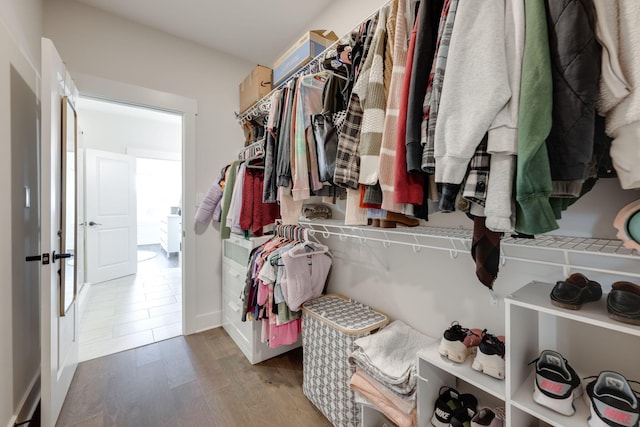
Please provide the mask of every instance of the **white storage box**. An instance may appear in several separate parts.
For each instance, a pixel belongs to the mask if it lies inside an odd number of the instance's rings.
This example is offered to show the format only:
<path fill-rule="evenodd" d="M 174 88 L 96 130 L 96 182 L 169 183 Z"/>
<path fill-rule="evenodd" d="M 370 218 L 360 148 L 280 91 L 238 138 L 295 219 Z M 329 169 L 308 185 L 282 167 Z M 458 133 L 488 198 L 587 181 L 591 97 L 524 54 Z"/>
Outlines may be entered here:
<path fill-rule="evenodd" d="M 303 306 L 302 328 L 303 346 L 303 393 L 327 418 L 334 426 L 345 427 L 358 427 L 360 423 L 359 407 L 355 400 L 354 392 L 349 388 L 349 381 L 355 370 L 348 364 L 348 357 L 355 349 L 354 340 L 374 332 L 389 322 L 388 317 L 384 314 L 340 295 L 330 294 L 307 302 Z"/>

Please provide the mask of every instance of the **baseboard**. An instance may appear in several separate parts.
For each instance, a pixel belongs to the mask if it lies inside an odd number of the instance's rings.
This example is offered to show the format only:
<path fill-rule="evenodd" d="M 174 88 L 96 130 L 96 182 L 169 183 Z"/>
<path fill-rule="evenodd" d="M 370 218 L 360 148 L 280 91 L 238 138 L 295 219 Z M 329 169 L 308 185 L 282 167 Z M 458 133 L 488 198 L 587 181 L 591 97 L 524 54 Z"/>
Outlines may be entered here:
<path fill-rule="evenodd" d="M 86 282 L 81 288 L 77 296 L 78 312 L 81 320 L 87 307 L 87 298 L 90 288 L 92 284 L 90 282 Z"/>
<path fill-rule="evenodd" d="M 222 325 L 222 310 L 212 312 L 195 316 L 191 325 L 193 327 L 185 328 L 185 334 L 190 334 L 200 332 L 218 327 Z"/>
<path fill-rule="evenodd" d="M 40 382 L 40 370 L 36 374 L 22 398 L 17 408 L 16 414 L 11 419 L 8 427 L 13 427 L 18 422 L 22 422 L 31 419 L 32 416 L 40 400 L 41 395 Z"/>

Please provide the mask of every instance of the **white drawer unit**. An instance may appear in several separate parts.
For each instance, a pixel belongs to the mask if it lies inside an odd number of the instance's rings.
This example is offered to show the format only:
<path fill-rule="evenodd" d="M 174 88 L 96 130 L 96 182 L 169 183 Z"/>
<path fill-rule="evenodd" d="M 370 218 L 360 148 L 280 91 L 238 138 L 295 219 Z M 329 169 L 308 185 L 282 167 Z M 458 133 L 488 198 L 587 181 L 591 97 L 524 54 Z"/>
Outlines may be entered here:
<path fill-rule="evenodd" d="M 223 241 L 223 260 L 222 303 L 223 327 L 250 362 L 255 364 L 276 356 L 300 346 L 300 340 L 296 344 L 274 348 L 270 348 L 267 344 L 261 342 L 262 321 L 242 321 L 243 300 L 242 295 L 246 281 L 249 258 L 252 249 L 267 241 L 270 237 L 252 238 L 248 240 L 232 234 L 230 238 Z"/>
<path fill-rule="evenodd" d="M 168 215 L 160 220 L 160 244 L 167 257 L 174 253 L 177 253 L 181 251 L 181 215 Z"/>

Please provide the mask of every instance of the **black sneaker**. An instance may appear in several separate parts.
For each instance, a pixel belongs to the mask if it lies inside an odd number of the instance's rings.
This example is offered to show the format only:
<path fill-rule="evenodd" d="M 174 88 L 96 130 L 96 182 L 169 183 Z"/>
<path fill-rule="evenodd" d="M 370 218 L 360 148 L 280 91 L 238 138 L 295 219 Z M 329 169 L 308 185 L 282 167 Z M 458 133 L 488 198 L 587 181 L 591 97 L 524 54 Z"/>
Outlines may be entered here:
<path fill-rule="evenodd" d="M 461 394 L 456 390 L 450 387 L 442 386 L 439 395 L 435 403 L 434 410 L 431 420 L 431 424 L 436 427 L 450 427 L 453 416 L 456 412 L 463 408 L 470 408 L 475 413 L 477 405 L 477 400 L 472 394 Z"/>
<path fill-rule="evenodd" d="M 482 338 L 478 347 L 478 350 L 472 364 L 473 369 L 499 379 L 504 379 L 505 373 L 505 350 L 504 337 L 500 335 L 500 337 L 487 333 L 485 329 L 482 334 Z"/>
<path fill-rule="evenodd" d="M 452 427 L 471 427 L 471 421 L 476 413 L 476 409 L 474 408 L 462 407 L 455 411 L 452 417 L 450 425 Z"/>
<path fill-rule="evenodd" d="M 481 338 L 482 330 L 478 329 L 471 329 L 463 327 L 455 321 L 443 334 L 438 350 L 441 355 L 446 357 L 453 361 L 460 363 L 464 362 L 468 355 L 475 353 Z"/>
<path fill-rule="evenodd" d="M 587 419 L 590 427 L 639 427 L 640 412 L 637 393 L 630 387 L 629 383 L 624 376 L 615 372 L 607 371 L 602 371 L 597 379 L 586 385 L 586 392 L 590 405 L 591 416 Z"/>
<path fill-rule="evenodd" d="M 568 363 L 560 353 L 550 350 L 544 350 L 536 360 L 530 363 L 535 363 L 536 373 L 534 380 L 534 390 L 533 397 L 534 401 L 541 405 L 549 408 L 561 414 L 569 416 L 575 414 L 575 408 L 573 404 L 573 400 L 581 395 L 580 379 L 574 370 Z"/>

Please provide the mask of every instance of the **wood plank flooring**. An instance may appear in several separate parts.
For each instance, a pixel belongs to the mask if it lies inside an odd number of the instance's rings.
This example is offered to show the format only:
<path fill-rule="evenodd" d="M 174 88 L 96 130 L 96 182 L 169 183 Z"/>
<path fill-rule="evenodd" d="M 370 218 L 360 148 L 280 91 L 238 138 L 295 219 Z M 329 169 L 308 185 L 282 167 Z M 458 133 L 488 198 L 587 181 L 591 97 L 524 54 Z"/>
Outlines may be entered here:
<path fill-rule="evenodd" d="M 255 425 L 284 427 L 289 426 L 332 426 L 329 422 L 302 393 L 302 348 L 252 366 L 221 327 L 197 334 L 179 337 L 80 363 L 58 420 L 57 427 L 91 427 L 114 426 L 128 427 L 191 426 L 242 427 Z"/>

